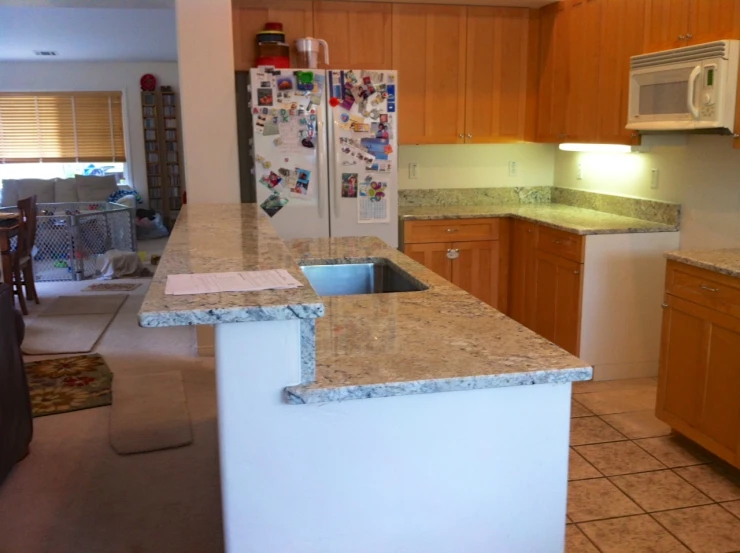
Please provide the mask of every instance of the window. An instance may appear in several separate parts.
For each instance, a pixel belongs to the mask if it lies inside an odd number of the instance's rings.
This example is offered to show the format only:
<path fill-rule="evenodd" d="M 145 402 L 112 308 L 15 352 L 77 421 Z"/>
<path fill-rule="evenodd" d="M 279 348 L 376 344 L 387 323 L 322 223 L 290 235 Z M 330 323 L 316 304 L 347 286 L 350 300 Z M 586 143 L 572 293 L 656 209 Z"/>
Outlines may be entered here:
<path fill-rule="evenodd" d="M 120 163 L 126 161 L 123 128 L 122 97 L 120 92 L 68 92 L 64 93 L 0 93 L 0 163 L 79 163 L 86 162 L 105 163 Z"/>

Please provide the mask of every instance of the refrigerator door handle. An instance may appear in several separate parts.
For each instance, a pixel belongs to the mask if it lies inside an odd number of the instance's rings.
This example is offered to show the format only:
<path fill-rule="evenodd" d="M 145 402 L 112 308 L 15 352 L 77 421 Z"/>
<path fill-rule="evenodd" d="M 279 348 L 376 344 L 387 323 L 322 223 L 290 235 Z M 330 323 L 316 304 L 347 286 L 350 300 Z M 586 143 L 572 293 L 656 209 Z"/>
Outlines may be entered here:
<path fill-rule="evenodd" d="M 322 199 L 323 192 L 321 184 L 322 180 L 321 178 L 323 169 L 326 163 L 326 149 L 325 138 L 320 138 L 318 142 L 318 152 L 316 170 L 316 195 L 318 206 L 318 217 L 323 218 L 324 214 L 323 197 Z M 324 123 L 319 119 L 317 126 L 318 136 L 323 137 L 325 136 L 322 128 Z"/>

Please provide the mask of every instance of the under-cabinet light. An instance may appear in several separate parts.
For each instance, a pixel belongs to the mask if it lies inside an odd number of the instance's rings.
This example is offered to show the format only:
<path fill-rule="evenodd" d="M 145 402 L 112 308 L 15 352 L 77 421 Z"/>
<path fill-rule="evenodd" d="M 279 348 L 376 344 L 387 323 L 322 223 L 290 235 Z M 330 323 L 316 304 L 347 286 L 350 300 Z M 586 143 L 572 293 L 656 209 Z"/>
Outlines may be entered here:
<path fill-rule="evenodd" d="M 632 146 L 619 144 L 602 144 L 580 143 L 559 143 L 559 149 L 564 151 L 583 152 L 608 153 L 631 153 L 633 150 Z"/>

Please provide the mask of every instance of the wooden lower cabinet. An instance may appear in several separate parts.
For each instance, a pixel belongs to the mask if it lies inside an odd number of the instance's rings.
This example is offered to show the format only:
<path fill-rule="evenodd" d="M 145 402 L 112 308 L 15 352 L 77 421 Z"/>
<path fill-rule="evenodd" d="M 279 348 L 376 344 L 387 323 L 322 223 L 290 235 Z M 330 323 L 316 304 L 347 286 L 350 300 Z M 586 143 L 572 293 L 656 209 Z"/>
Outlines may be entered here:
<path fill-rule="evenodd" d="M 536 267 L 537 225 L 528 221 L 514 220 L 512 224 L 511 241 L 509 293 L 509 304 L 508 315 L 518 322 L 529 328 L 533 328 L 536 306 L 534 290 L 536 289 Z"/>
<path fill-rule="evenodd" d="M 582 276 L 582 264 L 539 249 L 536 254 L 535 314 L 533 330 L 574 355 L 579 355 Z"/>
<path fill-rule="evenodd" d="M 485 241 L 457 242 L 452 244 L 452 250 L 458 257 L 451 260 L 452 270 L 452 282 L 475 297 L 495 307 L 499 306 L 498 298 L 499 282 L 499 241 L 495 240 Z"/>
<path fill-rule="evenodd" d="M 451 243 L 415 243 L 404 245 L 404 253 L 408 256 L 431 270 L 446 279 L 452 282 L 452 266 L 451 261 L 448 257 L 448 253 L 453 248 Z"/>
<path fill-rule="evenodd" d="M 656 415 L 673 428 L 731 464 L 740 468 L 740 361 L 740 319 L 721 311 L 668 294 L 664 306 L 662 345 Z"/>

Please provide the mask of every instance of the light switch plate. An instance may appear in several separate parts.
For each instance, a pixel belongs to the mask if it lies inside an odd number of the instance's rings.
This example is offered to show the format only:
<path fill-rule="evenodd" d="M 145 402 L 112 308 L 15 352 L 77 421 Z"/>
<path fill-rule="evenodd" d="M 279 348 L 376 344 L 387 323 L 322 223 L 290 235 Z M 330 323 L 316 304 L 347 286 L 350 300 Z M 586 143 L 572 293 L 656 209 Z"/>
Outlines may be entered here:
<path fill-rule="evenodd" d="M 517 177 L 518 165 L 516 161 L 510 161 L 508 171 L 509 177 Z"/>
<path fill-rule="evenodd" d="M 650 188 L 653 189 L 658 189 L 659 185 L 659 171 L 657 168 L 653 168 L 652 170 L 651 168 L 651 173 Z"/>
<path fill-rule="evenodd" d="M 409 179 L 418 179 L 418 163 L 409 163 Z"/>
<path fill-rule="evenodd" d="M 583 164 L 579 162 L 577 165 L 577 174 L 576 176 L 577 180 L 583 180 L 584 176 Z"/>

